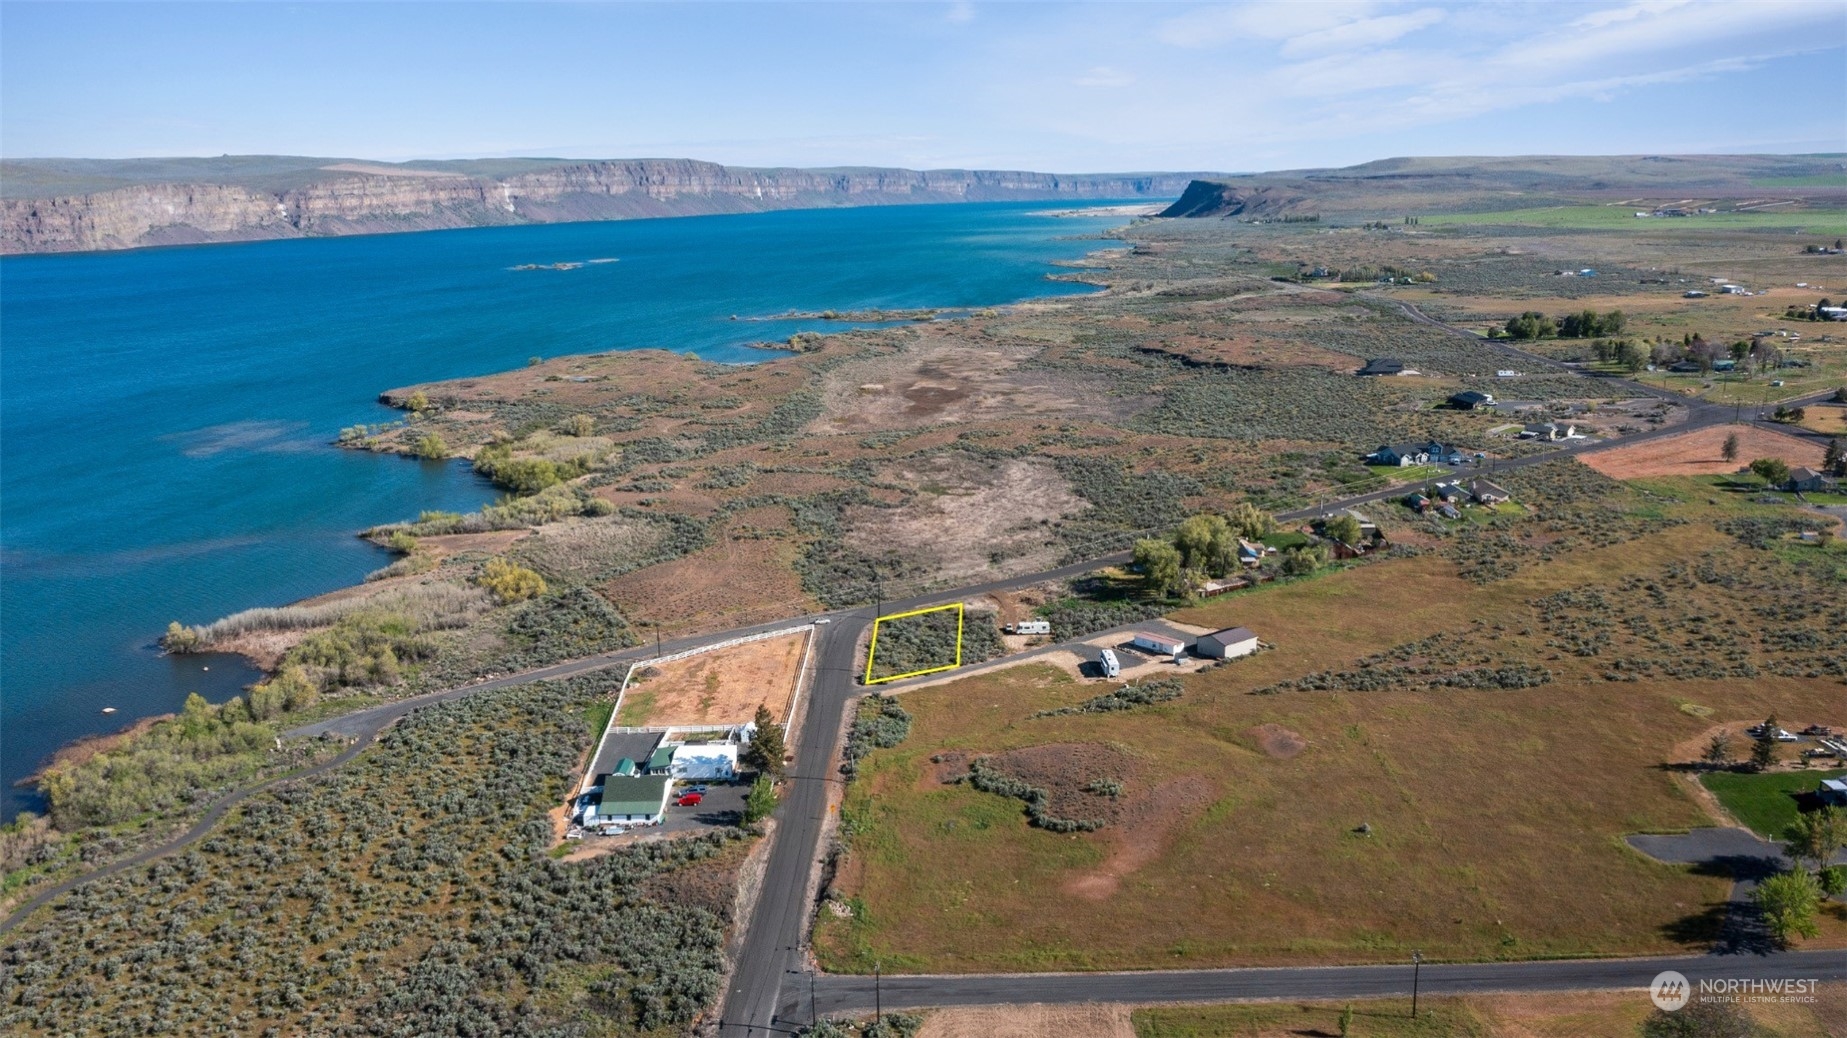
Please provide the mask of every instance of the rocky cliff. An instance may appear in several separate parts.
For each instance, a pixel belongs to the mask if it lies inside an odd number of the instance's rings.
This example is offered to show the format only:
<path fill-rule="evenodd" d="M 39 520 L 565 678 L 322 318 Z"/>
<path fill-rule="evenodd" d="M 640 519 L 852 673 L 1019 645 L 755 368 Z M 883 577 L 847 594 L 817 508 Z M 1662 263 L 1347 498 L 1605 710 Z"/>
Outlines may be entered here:
<path fill-rule="evenodd" d="M 50 164 L 8 163 L 0 176 L 35 192 L 34 196 L 0 198 L 0 253 L 14 254 L 132 248 L 141 246 L 438 229 L 491 225 L 621 219 L 853 205 L 972 201 L 1172 198 L 1189 183 L 1190 174 L 1063 175 L 1008 171 L 865 169 L 748 169 L 688 160 L 556 162 L 498 176 L 467 171 L 487 163 L 375 164 L 330 160 L 270 181 L 186 182 L 146 178 L 100 189 L 58 192 Z M 89 162 L 83 184 L 111 183 L 107 163 Z"/>

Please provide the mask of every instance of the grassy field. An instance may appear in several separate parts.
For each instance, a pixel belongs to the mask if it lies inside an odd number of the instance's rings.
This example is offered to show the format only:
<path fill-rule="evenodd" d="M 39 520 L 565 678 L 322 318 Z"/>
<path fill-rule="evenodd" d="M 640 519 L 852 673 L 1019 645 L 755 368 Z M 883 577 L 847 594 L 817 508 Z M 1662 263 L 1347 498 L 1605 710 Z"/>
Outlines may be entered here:
<path fill-rule="evenodd" d="M 915 720 L 907 742 L 868 757 L 842 811 L 853 835 L 836 893 L 854 908 L 847 919 L 824 914 L 816 945 L 827 968 L 945 971 L 1182 967 L 1403 959 L 1414 946 L 1442 960 L 1682 952 L 1711 938 L 1729 884 L 1635 855 L 1621 836 L 1713 824 L 1664 764 L 1716 719 L 1737 723 L 1771 712 L 1842 722 L 1839 680 L 1803 676 L 1805 664 L 1709 631 L 1753 630 L 1755 612 L 1800 591 L 1766 574 L 1760 586 L 1741 575 L 1780 565 L 1775 550 L 1756 555 L 1710 524 L 1782 513 L 1729 498 L 1710 505 L 1692 480 L 1657 480 L 1634 508 L 1690 522 L 1602 548 L 1581 547 L 1484 582 L 1466 581 L 1438 554 L 1384 561 L 1311 580 L 1219 598 L 1173 617 L 1206 628 L 1245 624 L 1276 648 L 1187 678 L 1182 699 L 1106 715 L 1034 716 L 1096 695 L 1098 685 L 1031 664 L 902 695 Z M 1027 827 L 1019 802 L 948 782 L 982 754 L 1002 768 L 1036 768 L 1068 800 L 1087 805 L 1078 787 L 1104 779 L 1120 784 L 1114 820 L 1095 833 L 1055 834 Z M 1546 672 L 1539 686 L 1506 690 L 1430 685 L 1519 660 Z M 1252 691 L 1320 672 L 1306 687 L 1267 696 Z M 1847 940 L 1847 918 L 1828 917 L 1826 941 Z M 1752 681 L 1729 678 L 1748 662 Z M 1713 574 L 1691 580 L 1693 562 Z"/>
<path fill-rule="evenodd" d="M 1813 793 L 1822 779 L 1847 775 L 1847 770 L 1838 769 L 1829 771 L 1811 770 L 1757 774 L 1718 772 L 1701 776 L 1701 783 L 1714 794 L 1728 811 L 1741 822 L 1768 839 L 1781 840 L 1786 828 L 1795 822 L 1799 814 L 1798 795 Z"/>
<path fill-rule="evenodd" d="M 1797 230 L 1820 235 L 1847 234 L 1847 211 L 1826 209 L 1732 213 L 1725 212 L 1682 218 L 1636 218 L 1634 207 L 1618 206 L 1580 205 L 1475 213 L 1434 214 L 1420 218 L 1424 225 L 1524 226 L 1563 229 L 1636 229 L 1658 234 L 1663 230 L 1688 231 L 1756 229 Z"/>

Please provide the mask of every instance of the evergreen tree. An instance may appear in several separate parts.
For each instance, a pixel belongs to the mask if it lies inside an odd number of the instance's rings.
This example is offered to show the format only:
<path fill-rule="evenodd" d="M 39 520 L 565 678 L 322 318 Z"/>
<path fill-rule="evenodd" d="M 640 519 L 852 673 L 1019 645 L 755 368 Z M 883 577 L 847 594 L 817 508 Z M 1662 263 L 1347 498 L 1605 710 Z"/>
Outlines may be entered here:
<path fill-rule="evenodd" d="M 783 727 L 775 721 L 766 705 L 759 705 L 754 720 L 756 730 L 743 756 L 743 763 L 762 775 L 779 776 L 783 771 L 786 748 Z"/>

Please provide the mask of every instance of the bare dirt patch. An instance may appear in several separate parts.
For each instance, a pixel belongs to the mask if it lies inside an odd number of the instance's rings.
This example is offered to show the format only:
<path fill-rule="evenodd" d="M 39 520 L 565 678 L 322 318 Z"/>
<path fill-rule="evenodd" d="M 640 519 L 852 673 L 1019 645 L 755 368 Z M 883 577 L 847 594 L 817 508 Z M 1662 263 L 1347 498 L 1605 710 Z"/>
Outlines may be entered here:
<path fill-rule="evenodd" d="M 1823 445 L 1751 426 L 1711 426 L 1679 435 L 1581 455 L 1580 460 L 1603 474 L 1619 479 L 1660 476 L 1677 476 L 1732 473 L 1756 458 L 1779 457 L 1792 467 L 1803 465 L 1819 468 L 1824 454 Z M 1722 457 L 1723 443 L 1729 435 L 1739 436 L 1738 460 L 1729 462 Z"/>
<path fill-rule="evenodd" d="M 1032 1004 L 988 1007 L 961 1007 L 936 1010 L 930 1013 L 918 1033 L 918 1038 L 1135 1038 L 1130 1007 L 1101 1005 L 1057 1006 Z"/>
<path fill-rule="evenodd" d="M 894 551 L 931 558 L 944 576 L 961 577 L 987 570 L 995 557 L 1014 559 L 1053 555 L 1051 523 L 1088 507 L 1051 465 L 1039 460 L 1017 459 L 995 464 L 958 453 L 927 457 L 902 467 L 890 478 L 925 490 L 912 504 L 896 510 L 862 506 L 848 510 L 849 543 L 873 552 Z"/>
<path fill-rule="evenodd" d="M 528 530 L 510 530 L 483 533 L 442 535 L 418 538 L 418 550 L 428 551 L 440 557 L 476 552 L 490 555 L 502 553 L 514 543 L 528 536 Z"/>
<path fill-rule="evenodd" d="M 625 708 L 624 723 L 636 725 L 744 723 L 752 719 L 759 704 L 766 705 L 779 722 L 786 716 L 808 635 L 804 632 L 749 643 L 652 666 L 637 674 L 626 695 L 624 706 L 642 704 L 632 716 Z"/>
<path fill-rule="evenodd" d="M 1117 893 L 1126 878 L 1163 857 L 1179 827 L 1205 810 L 1217 796 L 1216 786 L 1208 780 L 1174 779 L 1161 783 L 1144 792 L 1126 791 L 1122 825 L 1102 830 L 1102 834 L 1111 844 L 1105 860 L 1095 869 L 1072 878 L 1063 886 L 1067 893 L 1087 900 L 1102 901 Z"/>
<path fill-rule="evenodd" d="M 1104 743 L 1058 743 L 1023 748 L 990 757 L 989 764 L 996 770 L 1046 791 L 1048 795 L 1047 810 L 1056 817 L 1078 819 L 1100 819 L 1107 827 L 1123 821 L 1130 797 L 1101 795 L 1085 790 L 1086 784 L 1099 780 L 1118 781 L 1127 787 L 1140 770 L 1136 758 L 1121 748 Z"/>
<path fill-rule="evenodd" d="M 1274 723 L 1267 723 L 1246 730 L 1245 734 L 1251 738 L 1265 755 L 1278 759 L 1290 759 L 1300 754 L 1307 746 L 1306 740 L 1298 734 Z"/>
<path fill-rule="evenodd" d="M 829 372 L 823 387 L 824 414 L 810 429 L 824 433 L 853 433 L 920 428 L 949 422 L 1015 420 L 1024 417 L 1121 412 L 1126 401 L 1110 398 L 1100 379 L 1094 384 L 1067 373 L 1024 368 L 1021 363 L 1038 352 L 1038 347 L 963 339 L 942 329 L 920 328 L 902 352 L 850 361 Z"/>

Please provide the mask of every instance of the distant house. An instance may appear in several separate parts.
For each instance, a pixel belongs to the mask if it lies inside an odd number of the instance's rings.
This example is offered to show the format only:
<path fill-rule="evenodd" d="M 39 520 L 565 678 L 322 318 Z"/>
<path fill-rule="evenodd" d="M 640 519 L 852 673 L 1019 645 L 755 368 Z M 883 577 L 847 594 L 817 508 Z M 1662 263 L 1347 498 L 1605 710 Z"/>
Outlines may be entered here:
<path fill-rule="evenodd" d="M 1130 645 L 1158 656 L 1165 657 L 1177 663 L 1184 655 L 1188 644 L 1183 640 L 1151 632 L 1137 631 L 1131 633 Z"/>
<path fill-rule="evenodd" d="M 1818 797 L 1824 804 L 1841 807 L 1847 807 L 1847 777 L 1822 780 L 1817 792 Z"/>
<path fill-rule="evenodd" d="M 1396 467 L 1408 467 L 1423 464 L 1461 464 L 1463 454 L 1457 449 L 1432 441 L 1392 445 L 1383 445 L 1364 459 L 1369 464 Z"/>
<path fill-rule="evenodd" d="M 1438 483 L 1432 489 L 1432 495 L 1439 500 L 1446 503 L 1468 500 L 1468 493 L 1459 483 L 1451 482 L 1449 483 Z"/>
<path fill-rule="evenodd" d="M 1798 492 L 1819 492 L 1831 490 L 1837 486 L 1836 481 L 1822 473 L 1807 467 L 1803 466 L 1791 469 L 1789 479 L 1785 486 L 1787 490 Z"/>
<path fill-rule="evenodd" d="M 1230 659 L 1252 654 L 1258 648 L 1259 640 L 1255 633 L 1244 627 L 1233 627 L 1201 636 L 1196 644 L 1198 654 L 1207 658 Z"/>
<path fill-rule="evenodd" d="M 1429 498 L 1420 493 L 1413 492 L 1404 499 L 1406 505 L 1416 512 L 1421 514 L 1429 508 L 1431 503 Z"/>
<path fill-rule="evenodd" d="M 1477 502 L 1490 505 L 1506 502 L 1512 498 L 1506 490 L 1491 482 L 1483 479 L 1477 479 L 1471 483 L 1469 489 L 1471 497 Z"/>
<path fill-rule="evenodd" d="M 1575 426 L 1570 423 L 1547 422 L 1545 423 L 1527 425 L 1520 434 L 1521 438 L 1554 441 L 1565 439 L 1575 435 Z"/>
<path fill-rule="evenodd" d="M 652 775 L 671 774 L 672 763 L 676 747 L 663 745 L 655 749 L 651 755 L 646 770 L 646 774 Z"/>
<path fill-rule="evenodd" d="M 1400 375 L 1405 372 L 1405 367 L 1402 361 L 1390 358 L 1369 359 L 1364 367 L 1357 373 L 1361 376 L 1391 376 Z"/>
<path fill-rule="evenodd" d="M 1469 390 L 1454 394 L 1447 399 L 1450 407 L 1460 410 L 1474 410 L 1486 407 L 1491 407 L 1495 402 L 1492 394 L 1473 390 Z"/>
<path fill-rule="evenodd" d="M 1266 552 L 1266 546 L 1243 538 L 1239 538 L 1237 542 L 1237 553 L 1240 562 L 1245 565 L 1255 565 L 1259 563 Z"/>
<path fill-rule="evenodd" d="M 634 776 L 620 777 L 612 775 L 605 779 L 602 791 L 596 804 L 585 812 L 584 821 L 585 826 L 608 825 L 625 826 L 658 824 L 662 819 L 672 782 L 669 776 Z"/>
<path fill-rule="evenodd" d="M 1689 290 L 1683 293 L 1683 298 L 1695 299 L 1707 297 L 1708 293 L 1700 290 Z"/>
<path fill-rule="evenodd" d="M 1702 371 L 1701 367 L 1697 362 L 1690 360 L 1681 360 L 1670 365 L 1667 370 L 1673 373 L 1698 373 Z"/>

